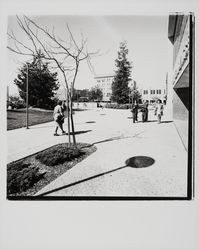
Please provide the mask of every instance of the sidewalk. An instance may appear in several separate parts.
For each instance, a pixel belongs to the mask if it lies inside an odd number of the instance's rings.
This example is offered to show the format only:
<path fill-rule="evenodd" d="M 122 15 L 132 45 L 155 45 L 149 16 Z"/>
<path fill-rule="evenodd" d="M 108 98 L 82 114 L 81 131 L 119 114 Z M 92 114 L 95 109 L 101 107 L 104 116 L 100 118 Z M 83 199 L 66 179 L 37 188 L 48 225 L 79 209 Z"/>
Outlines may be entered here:
<path fill-rule="evenodd" d="M 97 148 L 97 151 L 45 187 L 37 193 L 37 195 L 62 196 L 158 196 L 165 197 L 172 196 L 185 197 L 187 188 L 187 154 L 183 146 L 173 123 L 169 121 L 166 113 L 162 124 L 157 124 L 151 111 L 148 119 L 152 122 L 132 124 L 131 114 L 129 110 L 94 109 L 83 112 L 77 112 L 75 116 L 75 125 L 76 131 L 82 131 L 77 136 L 77 142 L 94 143 Z M 23 129 L 14 130 L 8 132 L 8 139 L 9 151 L 8 158 L 9 162 L 39 151 L 55 144 L 67 141 L 67 137 L 63 136 L 55 137 L 51 136 L 54 130 L 53 123 L 47 123 L 31 127 L 29 130 Z M 147 156 L 154 160 L 154 164 L 145 168 L 135 168 L 126 166 L 126 160 L 136 156 Z"/>

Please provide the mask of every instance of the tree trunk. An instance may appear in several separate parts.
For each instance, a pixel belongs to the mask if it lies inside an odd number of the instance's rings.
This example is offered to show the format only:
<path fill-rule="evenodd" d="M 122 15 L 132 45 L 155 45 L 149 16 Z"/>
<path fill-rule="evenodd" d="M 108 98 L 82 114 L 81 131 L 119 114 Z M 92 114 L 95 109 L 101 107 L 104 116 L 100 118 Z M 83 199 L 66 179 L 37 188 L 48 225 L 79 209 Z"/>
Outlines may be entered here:
<path fill-rule="evenodd" d="M 71 98 L 70 103 L 70 110 L 71 112 L 70 113 L 71 117 L 70 115 L 71 121 L 72 135 L 73 139 L 73 143 L 76 148 L 76 144 L 75 131 L 74 127 L 73 114 L 73 104 L 72 106 L 73 103 Z"/>
<path fill-rule="evenodd" d="M 71 143 L 70 130 L 70 114 L 69 99 L 69 93 L 67 96 L 67 113 L 68 127 L 68 139 L 69 147 L 71 147 Z"/>

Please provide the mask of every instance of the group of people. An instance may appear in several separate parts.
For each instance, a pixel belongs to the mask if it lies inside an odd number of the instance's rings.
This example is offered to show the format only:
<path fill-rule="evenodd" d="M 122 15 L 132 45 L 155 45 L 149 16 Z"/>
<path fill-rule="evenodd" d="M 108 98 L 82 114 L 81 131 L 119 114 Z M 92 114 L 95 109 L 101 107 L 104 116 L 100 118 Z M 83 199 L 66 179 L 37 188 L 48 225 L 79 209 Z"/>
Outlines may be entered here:
<path fill-rule="evenodd" d="M 65 102 L 63 102 L 59 100 L 56 106 L 55 106 L 53 114 L 54 120 L 56 124 L 54 135 L 54 136 L 58 136 L 58 132 L 57 134 L 59 127 L 62 132 L 62 134 L 66 134 L 66 133 L 63 128 L 64 120 L 65 119 L 64 112 L 66 109 L 66 107 Z M 134 103 L 131 110 L 132 114 L 133 122 L 134 124 L 137 120 L 138 122 L 138 111 L 140 110 L 142 113 L 142 122 L 147 122 L 148 120 L 148 108 L 149 104 L 148 101 L 146 101 L 140 106 L 139 107 L 138 103 Z M 160 99 L 158 99 L 158 100 L 155 107 L 155 113 L 153 113 L 157 116 L 157 120 L 159 124 L 161 122 L 161 118 L 163 115 L 163 105 Z"/>
<path fill-rule="evenodd" d="M 132 114 L 133 122 L 134 124 L 137 120 L 138 122 L 138 111 L 140 110 L 142 113 L 142 122 L 147 122 L 148 120 L 148 109 L 149 103 L 147 100 L 139 107 L 138 103 L 134 103 L 131 110 Z M 157 116 L 157 120 L 159 124 L 161 122 L 161 118 L 163 115 L 163 110 L 164 108 L 162 103 L 160 99 L 159 98 L 155 106 L 155 113 L 153 113 Z"/>

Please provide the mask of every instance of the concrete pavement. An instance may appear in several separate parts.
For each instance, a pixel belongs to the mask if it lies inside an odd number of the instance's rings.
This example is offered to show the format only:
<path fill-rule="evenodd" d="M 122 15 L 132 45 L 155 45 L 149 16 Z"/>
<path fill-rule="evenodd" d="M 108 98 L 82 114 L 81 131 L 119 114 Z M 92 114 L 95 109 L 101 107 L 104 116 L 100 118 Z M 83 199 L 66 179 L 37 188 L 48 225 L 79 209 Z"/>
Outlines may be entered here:
<path fill-rule="evenodd" d="M 85 111 L 76 113 L 74 117 L 76 131 L 80 131 L 77 137 L 77 142 L 82 142 L 93 143 L 97 147 L 97 151 L 42 189 L 35 195 L 62 196 L 138 196 L 185 197 L 187 190 L 187 154 L 176 130 L 166 110 L 163 123 L 157 124 L 152 111 L 149 112 L 149 118 L 150 122 L 144 123 L 139 122 L 134 124 L 132 122 L 130 110 L 94 109 Z M 24 128 L 11 131 L 8 131 L 8 160 L 9 162 L 39 151 L 55 144 L 67 141 L 67 137 L 63 136 L 55 137 L 52 136 L 54 129 L 54 123 L 47 123 L 31 127 L 28 131 Z M 145 168 L 136 168 L 126 166 L 126 160 L 132 157 L 137 157 L 144 156 L 148 157 L 154 161 L 152 165 Z"/>

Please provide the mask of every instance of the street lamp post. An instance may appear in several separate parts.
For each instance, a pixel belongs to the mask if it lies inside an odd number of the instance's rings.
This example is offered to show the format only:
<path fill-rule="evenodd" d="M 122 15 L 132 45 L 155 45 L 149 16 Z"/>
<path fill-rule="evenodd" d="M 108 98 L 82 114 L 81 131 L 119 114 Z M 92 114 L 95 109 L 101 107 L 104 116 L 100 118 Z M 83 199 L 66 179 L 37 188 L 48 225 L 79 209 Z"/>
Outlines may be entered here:
<path fill-rule="evenodd" d="M 129 106 L 130 108 L 131 100 L 131 90 L 129 88 Z"/>
<path fill-rule="evenodd" d="M 27 69 L 26 85 L 26 129 L 29 129 L 29 122 L 28 121 L 29 115 L 28 110 L 29 112 L 28 107 L 28 86 L 29 88 L 28 84 L 28 80 L 29 82 L 28 77 L 28 71 L 29 71 L 28 67 L 28 63 L 26 63 Z"/>

